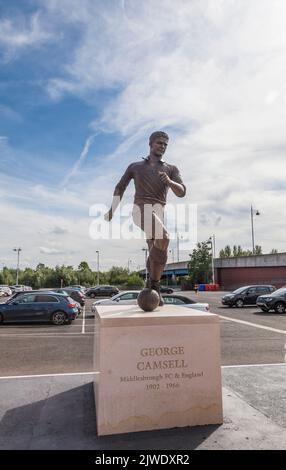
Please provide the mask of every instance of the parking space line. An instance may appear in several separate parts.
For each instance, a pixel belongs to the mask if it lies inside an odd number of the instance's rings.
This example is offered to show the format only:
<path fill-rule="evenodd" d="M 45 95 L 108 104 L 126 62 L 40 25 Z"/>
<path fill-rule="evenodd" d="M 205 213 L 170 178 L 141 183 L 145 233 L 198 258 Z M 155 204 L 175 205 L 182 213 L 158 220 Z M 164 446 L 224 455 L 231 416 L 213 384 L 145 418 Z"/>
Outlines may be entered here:
<path fill-rule="evenodd" d="M 83 315 L 82 328 L 82 332 L 80 333 L 85 334 L 85 305 L 83 308 Z"/>
<path fill-rule="evenodd" d="M 286 335 L 286 330 L 281 330 L 266 326 L 254 323 L 241 320 L 233 318 L 222 316 L 220 315 L 218 316 L 224 320 L 227 320 L 233 322 L 250 326 L 257 328 L 266 330 L 281 334 Z"/>
<path fill-rule="evenodd" d="M 286 366 L 286 363 L 269 363 L 265 364 L 252 364 L 236 365 L 232 365 L 222 366 L 221 365 L 222 369 L 229 368 L 237 368 L 254 367 L 258 367 L 275 366 Z"/>
<path fill-rule="evenodd" d="M 33 378 L 39 378 L 52 377 L 67 376 L 71 376 L 90 375 L 95 375 L 99 374 L 98 370 L 93 372 L 71 373 L 67 373 L 49 374 L 33 375 L 13 376 L 0 376 L 0 380 L 9 379 L 14 379 Z"/>
<path fill-rule="evenodd" d="M 21 333 L 17 334 L 17 333 L 4 334 L 0 334 L 0 337 L 46 337 L 60 337 L 73 336 L 77 336 L 81 337 L 82 335 L 82 333 L 78 332 L 80 333 L 53 333 L 49 334 L 39 333 Z M 93 333 L 84 333 L 87 335 L 93 335 Z"/>

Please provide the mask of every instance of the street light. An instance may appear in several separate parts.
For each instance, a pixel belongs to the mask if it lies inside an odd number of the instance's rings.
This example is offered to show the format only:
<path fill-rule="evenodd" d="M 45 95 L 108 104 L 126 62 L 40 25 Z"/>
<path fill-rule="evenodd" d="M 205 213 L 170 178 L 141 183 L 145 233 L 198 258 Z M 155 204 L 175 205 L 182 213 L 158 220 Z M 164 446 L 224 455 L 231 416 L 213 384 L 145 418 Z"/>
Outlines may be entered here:
<path fill-rule="evenodd" d="M 253 220 L 254 212 L 258 217 L 260 214 L 260 213 L 257 209 L 253 209 L 252 204 L 251 207 L 251 223 L 252 239 L 252 246 L 253 256 L 255 253 L 255 249 L 254 232 L 254 224 Z"/>
<path fill-rule="evenodd" d="M 176 236 L 177 240 L 176 238 L 177 246 L 177 262 L 181 261 L 180 260 L 179 258 L 180 248 L 180 244 L 179 246 L 180 239 L 183 239 L 183 237 L 181 234 L 180 236 L 178 232 L 176 232 Z"/>
<path fill-rule="evenodd" d="M 132 262 L 132 260 L 130 259 L 128 259 L 128 273 L 130 273 L 130 266 Z"/>
<path fill-rule="evenodd" d="M 174 264 L 174 248 L 173 248 L 169 250 L 169 253 L 172 253 L 172 261 Z"/>
<path fill-rule="evenodd" d="M 142 248 L 142 251 L 145 251 L 145 281 L 147 282 L 148 275 L 147 270 L 147 257 L 148 249 L 146 248 Z"/>
<path fill-rule="evenodd" d="M 13 251 L 17 252 L 17 272 L 16 281 L 16 285 L 18 285 L 19 279 L 19 262 L 20 252 L 23 250 L 20 248 L 14 248 Z"/>
<path fill-rule="evenodd" d="M 214 235 L 208 238 L 207 244 L 209 244 L 211 245 L 211 249 L 212 265 L 212 283 L 215 284 L 215 278 L 214 261 L 214 251 L 215 241 L 215 237 Z"/>
<path fill-rule="evenodd" d="M 100 251 L 96 250 L 97 256 L 97 285 L 99 285 L 99 252 Z"/>

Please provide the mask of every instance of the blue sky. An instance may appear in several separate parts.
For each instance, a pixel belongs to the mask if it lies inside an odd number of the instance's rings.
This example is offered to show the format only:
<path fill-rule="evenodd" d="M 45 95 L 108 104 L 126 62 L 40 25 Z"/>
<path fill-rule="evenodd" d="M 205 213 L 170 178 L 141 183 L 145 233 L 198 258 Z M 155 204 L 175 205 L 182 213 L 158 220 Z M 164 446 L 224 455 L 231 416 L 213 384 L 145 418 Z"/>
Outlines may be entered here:
<path fill-rule="evenodd" d="M 163 129 L 170 133 L 170 144 L 166 159 L 180 168 L 188 188 L 186 202 L 198 205 L 198 240 L 204 240 L 215 232 L 218 250 L 228 243 L 251 247 L 250 217 L 249 212 L 251 203 L 260 210 L 261 216 L 255 220 L 256 240 L 267 253 L 273 248 L 286 252 L 284 237 L 285 176 L 286 52 L 285 1 L 251 0 L 201 0 L 186 1 L 156 0 L 97 0 L 0 0 L 0 211 L 1 229 L 0 264 L 15 265 L 14 245 L 23 247 L 21 266 L 35 266 L 39 261 L 51 265 L 66 263 L 76 265 L 84 258 L 96 267 L 96 250 L 100 249 L 102 270 L 114 264 L 127 265 L 127 259 L 132 259 L 134 269 L 143 264 L 142 242 L 92 240 L 89 236 L 89 207 L 96 203 L 109 204 L 114 186 L 129 163 L 148 153 L 148 136 L 153 130 Z M 127 191 L 124 201 L 132 202 L 132 185 Z"/>

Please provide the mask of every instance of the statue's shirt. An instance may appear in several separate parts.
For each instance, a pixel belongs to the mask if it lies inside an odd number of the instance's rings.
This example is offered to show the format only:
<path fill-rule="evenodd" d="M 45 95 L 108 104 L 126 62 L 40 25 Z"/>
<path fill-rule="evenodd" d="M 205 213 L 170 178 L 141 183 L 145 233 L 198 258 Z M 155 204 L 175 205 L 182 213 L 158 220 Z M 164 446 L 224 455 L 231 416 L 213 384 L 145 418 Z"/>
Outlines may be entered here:
<path fill-rule="evenodd" d="M 151 164 L 148 156 L 141 161 L 130 164 L 122 177 L 116 187 L 116 189 L 120 194 L 122 196 L 131 179 L 134 179 L 135 191 L 134 204 L 140 204 L 144 203 L 153 204 L 159 203 L 165 206 L 167 194 L 169 188 L 160 178 L 159 172 L 165 172 L 169 177 L 173 181 L 180 184 L 184 187 L 184 193 L 182 197 L 186 194 L 186 188 L 183 182 L 179 171 L 177 167 L 169 164 L 161 160 Z"/>

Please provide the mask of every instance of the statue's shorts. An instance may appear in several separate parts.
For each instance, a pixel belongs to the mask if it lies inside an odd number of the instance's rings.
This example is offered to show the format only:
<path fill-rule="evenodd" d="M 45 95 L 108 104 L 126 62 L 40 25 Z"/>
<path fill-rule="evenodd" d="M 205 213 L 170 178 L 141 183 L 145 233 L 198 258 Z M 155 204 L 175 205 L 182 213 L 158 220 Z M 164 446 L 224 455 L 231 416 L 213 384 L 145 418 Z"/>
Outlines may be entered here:
<path fill-rule="evenodd" d="M 134 205 L 132 214 L 134 223 L 145 232 L 146 237 L 149 248 L 150 256 L 156 263 L 163 266 L 167 261 L 167 253 L 169 242 L 169 236 L 166 228 L 164 225 L 164 206 L 160 204 L 154 204 L 138 203 Z"/>

